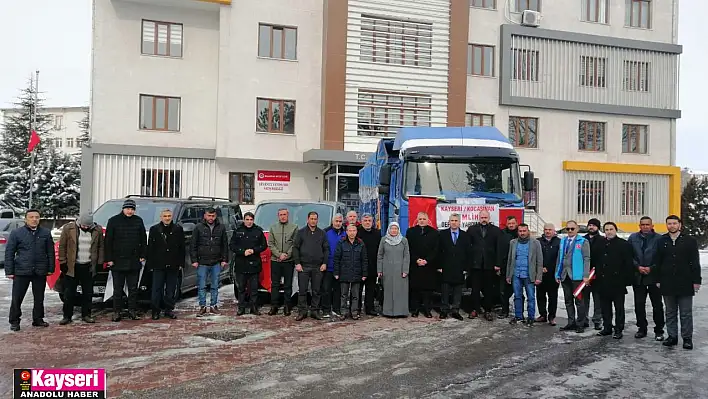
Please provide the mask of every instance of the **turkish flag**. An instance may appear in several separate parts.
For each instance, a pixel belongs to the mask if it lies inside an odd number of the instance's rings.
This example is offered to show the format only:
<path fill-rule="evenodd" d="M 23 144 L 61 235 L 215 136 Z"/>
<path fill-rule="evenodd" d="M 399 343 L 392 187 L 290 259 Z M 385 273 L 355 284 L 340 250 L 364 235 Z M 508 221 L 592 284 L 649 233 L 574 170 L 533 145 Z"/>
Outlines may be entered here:
<path fill-rule="evenodd" d="M 417 224 L 417 216 L 419 212 L 423 212 L 427 213 L 429 220 L 429 225 L 434 228 L 437 229 L 436 215 L 437 197 L 415 196 L 410 195 L 409 198 L 409 228 Z"/>
<path fill-rule="evenodd" d="M 40 142 L 40 138 L 36 131 L 32 129 L 30 139 L 28 145 L 28 149 L 27 151 L 31 153 L 34 149 Z"/>

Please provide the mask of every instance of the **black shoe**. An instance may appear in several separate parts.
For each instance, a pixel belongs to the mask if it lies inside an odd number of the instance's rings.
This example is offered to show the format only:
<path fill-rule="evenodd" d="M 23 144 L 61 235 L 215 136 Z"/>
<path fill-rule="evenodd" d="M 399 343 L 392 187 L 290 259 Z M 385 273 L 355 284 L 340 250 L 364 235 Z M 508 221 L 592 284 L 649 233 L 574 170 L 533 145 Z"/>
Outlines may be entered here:
<path fill-rule="evenodd" d="M 612 337 L 614 339 L 620 339 L 624 336 L 623 335 L 622 331 L 618 330 L 616 331 L 615 331 Z"/>
<path fill-rule="evenodd" d="M 485 319 L 490 322 L 494 320 L 494 314 L 490 312 L 486 312 L 488 313 L 485 313 Z"/>
<path fill-rule="evenodd" d="M 49 325 L 48 323 L 41 319 L 37 319 L 39 320 L 33 321 L 32 326 L 37 327 L 48 327 Z"/>
<path fill-rule="evenodd" d="M 316 320 L 323 320 L 323 318 L 322 314 L 318 311 L 312 311 L 314 312 L 310 312 L 310 317 Z"/>
<path fill-rule="evenodd" d="M 140 320 L 140 316 L 135 312 L 137 311 L 129 311 L 129 318 L 132 320 Z"/>
<path fill-rule="evenodd" d="M 664 346 L 670 347 L 678 345 L 678 338 L 670 336 L 661 344 Z"/>
<path fill-rule="evenodd" d="M 58 323 L 63 326 L 63 325 L 67 325 L 71 323 L 72 323 L 72 318 L 69 318 L 65 317 Z"/>
<path fill-rule="evenodd" d="M 583 327 L 578 327 L 575 332 L 579 334 L 583 333 L 585 332 L 585 328 Z"/>
<path fill-rule="evenodd" d="M 361 317 L 361 313 L 358 311 L 351 316 L 353 320 L 359 320 Z"/>
<path fill-rule="evenodd" d="M 295 321 L 300 321 L 304 320 L 307 316 L 308 315 L 304 312 L 300 312 L 295 319 Z"/>
<path fill-rule="evenodd" d="M 446 312 L 440 312 L 439 317 L 441 319 L 447 319 L 448 315 Z"/>
<path fill-rule="evenodd" d="M 250 313 L 254 315 L 258 316 L 262 314 L 257 306 L 252 306 L 251 309 Z"/>
<path fill-rule="evenodd" d="M 10 330 L 15 332 L 20 331 L 20 325 L 18 324 L 11 324 L 10 326 Z"/>
<path fill-rule="evenodd" d="M 509 317 L 509 314 L 507 313 L 501 313 L 497 315 L 497 318 L 500 319 L 504 319 Z"/>
<path fill-rule="evenodd" d="M 578 328 L 577 325 L 573 324 L 569 324 L 560 328 L 561 331 L 570 331 L 575 330 Z"/>
<path fill-rule="evenodd" d="M 693 348 L 693 346 L 692 339 L 684 339 L 683 342 L 683 349 L 690 350 L 694 349 Z"/>
<path fill-rule="evenodd" d="M 532 327 L 535 321 L 533 318 L 527 318 L 526 323 L 527 326 Z"/>
<path fill-rule="evenodd" d="M 152 320 L 159 320 L 160 318 L 160 317 L 159 313 L 153 313 L 152 316 Z"/>
<path fill-rule="evenodd" d="M 92 324 L 96 323 L 96 319 L 90 316 L 85 316 L 81 318 L 84 323 Z"/>
<path fill-rule="evenodd" d="M 516 325 L 518 323 L 519 319 L 515 317 L 513 317 L 509 320 L 509 324 L 514 325 Z"/>
<path fill-rule="evenodd" d="M 423 313 L 426 318 L 432 318 L 433 316 L 431 312 L 429 311 L 431 310 L 425 310 Z"/>
<path fill-rule="evenodd" d="M 544 323 L 548 322 L 548 320 L 546 316 L 539 316 L 535 321 L 540 323 Z"/>
<path fill-rule="evenodd" d="M 289 305 L 285 305 L 284 310 L 284 316 L 291 316 L 291 307 Z"/>
<path fill-rule="evenodd" d="M 637 339 L 645 338 L 647 335 L 647 331 L 643 330 L 639 330 L 635 335 L 634 337 Z"/>
<path fill-rule="evenodd" d="M 170 319 L 177 319 L 177 316 L 171 311 L 164 313 L 165 317 L 169 318 Z"/>
<path fill-rule="evenodd" d="M 366 315 L 374 317 L 378 317 L 379 315 L 379 313 L 374 310 L 368 310 L 370 311 L 366 311 Z"/>
<path fill-rule="evenodd" d="M 604 329 L 597 333 L 597 336 L 607 336 L 612 335 L 612 331 L 610 330 L 604 330 Z"/>
<path fill-rule="evenodd" d="M 272 306 L 267 314 L 270 316 L 277 315 L 279 309 L 278 308 L 278 307 Z"/>
<path fill-rule="evenodd" d="M 241 316 L 245 314 L 246 313 L 246 309 L 242 307 L 239 307 L 237 312 L 237 316 Z"/>
<path fill-rule="evenodd" d="M 462 321 L 465 319 L 458 313 L 460 312 L 453 312 L 451 315 L 451 317 L 457 320 Z"/>
<path fill-rule="evenodd" d="M 122 319 L 122 317 L 120 313 L 115 313 L 112 318 L 112 321 L 115 322 L 120 322 Z"/>
<path fill-rule="evenodd" d="M 411 313 L 411 317 L 417 318 L 418 317 L 420 312 L 417 310 Z"/>
<path fill-rule="evenodd" d="M 602 327 L 601 323 L 594 323 L 594 329 L 600 331 L 598 330 L 602 330 L 603 327 Z M 586 328 L 588 327 L 586 324 Z"/>
<path fill-rule="evenodd" d="M 665 337 L 663 333 L 659 333 L 661 334 L 656 334 L 655 336 L 655 340 L 658 341 L 664 341 Z"/>

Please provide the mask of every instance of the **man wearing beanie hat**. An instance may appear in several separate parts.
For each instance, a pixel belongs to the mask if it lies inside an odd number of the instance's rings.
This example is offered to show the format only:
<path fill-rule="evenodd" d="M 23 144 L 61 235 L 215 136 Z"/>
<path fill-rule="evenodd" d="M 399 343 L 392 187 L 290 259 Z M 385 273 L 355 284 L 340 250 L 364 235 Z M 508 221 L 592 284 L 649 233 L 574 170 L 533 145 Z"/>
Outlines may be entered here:
<path fill-rule="evenodd" d="M 105 258 L 113 278 L 113 305 L 114 311 L 113 322 L 120 322 L 124 299 L 124 286 L 128 286 L 128 299 L 129 315 L 131 319 L 137 320 L 137 304 L 138 286 L 142 264 L 146 255 L 146 231 L 143 220 L 140 216 L 135 215 L 136 207 L 135 201 L 129 198 L 124 201 L 121 213 L 110 218 L 106 226 L 105 243 Z"/>
<path fill-rule="evenodd" d="M 60 267 L 64 280 L 64 293 L 63 318 L 59 325 L 66 325 L 72 322 L 75 302 L 77 298 L 76 290 L 79 284 L 82 290 L 81 301 L 82 320 L 87 323 L 95 323 L 95 319 L 91 315 L 91 308 L 93 293 L 93 280 L 98 266 L 103 264 L 104 254 L 104 241 L 102 227 L 95 224 L 91 214 L 83 214 L 73 223 L 68 223 L 63 227 L 59 241 L 59 259 Z"/>
<path fill-rule="evenodd" d="M 602 248 L 598 248 L 592 249 L 603 240 L 596 239 L 602 237 L 600 233 L 601 225 L 601 221 L 596 218 L 592 218 L 587 222 L 588 233 L 584 236 L 590 244 L 591 252 L 591 269 L 593 268 L 595 263 L 602 261 Z M 584 298 L 586 306 L 586 320 L 589 319 L 590 301 L 592 300 L 594 305 L 593 308 L 592 320 L 595 330 L 602 330 L 602 307 L 599 293 L 594 290 L 591 284 L 587 289 L 587 293 Z M 588 324 L 584 327 L 589 327 L 589 322 Z"/>

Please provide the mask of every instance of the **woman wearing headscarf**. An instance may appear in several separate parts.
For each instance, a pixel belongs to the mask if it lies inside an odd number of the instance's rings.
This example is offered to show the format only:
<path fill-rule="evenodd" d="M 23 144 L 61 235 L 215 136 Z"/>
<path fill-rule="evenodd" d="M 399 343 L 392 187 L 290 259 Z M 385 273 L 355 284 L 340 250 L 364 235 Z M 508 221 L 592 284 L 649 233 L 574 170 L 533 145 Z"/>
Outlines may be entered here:
<path fill-rule="evenodd" d="M 378 275 L 382 280 L 384 294 L 383 307 L 383 315 L 390 317 L 407 317 L 409 314 L 409 306 L 408 295 L 409 291 L 408 280 L 410 257 L 408 242 L 401 234 L 399 224 L 393 221 L 389 226 L 386 235 L 382 239 L 379 247 L 377 259 L 377 267 Z"/>

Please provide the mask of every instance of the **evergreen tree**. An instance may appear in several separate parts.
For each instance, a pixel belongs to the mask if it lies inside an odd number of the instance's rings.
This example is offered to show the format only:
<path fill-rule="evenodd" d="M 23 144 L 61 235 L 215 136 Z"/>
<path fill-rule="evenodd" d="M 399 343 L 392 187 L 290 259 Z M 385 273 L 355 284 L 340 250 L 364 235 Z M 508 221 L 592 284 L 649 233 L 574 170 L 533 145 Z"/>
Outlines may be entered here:
<path fill-rule="evenodd" d="M 681 208 L 684 231 L 698 240 L 699 247 L 704 249 L 708 244 L 708 179 L 693 176 L 689 181 L 683 191 L 681 201 L 682 201 Z"/>
<path fill-rule="evenodd" d="M 47 149 L 45 156 L 35 164 L 35 171 L 33 181 L 36 194 L 33 206 L 41 211 L 45 218 L 61 218 L 75 216 L 79 214 L 80 190 L 80 162 L 77 155 L 63 153 L 52 146 Z"/>
<path fill-rule="evenodd" d="M 87 107 L 84 117 L 78 123 L 79 128 L 82 133 L 78 138 L 79 142 L 80 148 L 83 148 L 83 145 L 89 143 L 90 137 L 89 131 L 90 129 L 90 111 Z"/>

